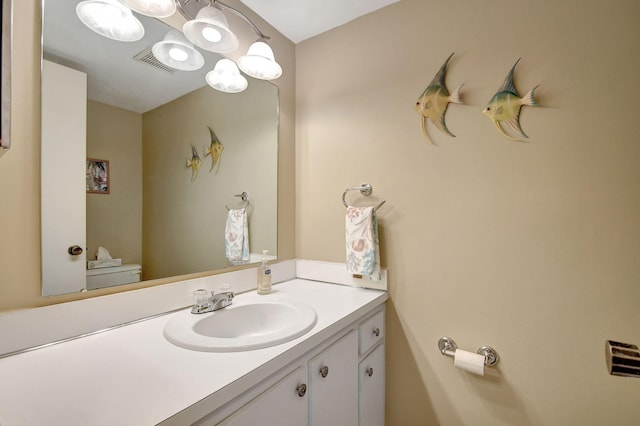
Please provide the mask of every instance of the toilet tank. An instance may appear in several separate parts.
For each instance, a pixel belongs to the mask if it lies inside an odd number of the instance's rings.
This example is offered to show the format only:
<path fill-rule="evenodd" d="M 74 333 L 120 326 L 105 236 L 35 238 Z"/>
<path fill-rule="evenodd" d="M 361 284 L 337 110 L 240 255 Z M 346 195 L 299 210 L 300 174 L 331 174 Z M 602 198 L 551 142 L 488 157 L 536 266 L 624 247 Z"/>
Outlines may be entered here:
<path fill-rule="evenodd" d="M 141 265 L 135 264 L 126 264 L 121 266 L 87 270 L 87 281 L 86 286 L 87 290 L 107 287 L 125 284 L 139 282 L 141 275 Z"/>

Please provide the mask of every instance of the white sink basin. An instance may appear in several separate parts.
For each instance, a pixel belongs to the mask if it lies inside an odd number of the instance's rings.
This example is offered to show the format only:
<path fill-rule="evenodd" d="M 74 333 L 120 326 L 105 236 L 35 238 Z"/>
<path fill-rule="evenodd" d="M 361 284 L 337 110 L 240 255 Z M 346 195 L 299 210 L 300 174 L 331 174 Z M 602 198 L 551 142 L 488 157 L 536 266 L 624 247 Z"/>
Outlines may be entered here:
<path fill-rule="evenodd" d="M 317 318 L 315 310 L 307 305 L 293 301 L 283 301 L 279 300 L 263 301 L 254 299 L 236 301 L 230 306 L 214 312 L 203 314 L 192 314 L 189 310 L 176 314 L 165 326 L 164 337 L 173 344 L 188 349 L 215 352 L 228 352 L 252 350 L 272 346 L 292 340 L 306 333 L 315 325 Z"/>

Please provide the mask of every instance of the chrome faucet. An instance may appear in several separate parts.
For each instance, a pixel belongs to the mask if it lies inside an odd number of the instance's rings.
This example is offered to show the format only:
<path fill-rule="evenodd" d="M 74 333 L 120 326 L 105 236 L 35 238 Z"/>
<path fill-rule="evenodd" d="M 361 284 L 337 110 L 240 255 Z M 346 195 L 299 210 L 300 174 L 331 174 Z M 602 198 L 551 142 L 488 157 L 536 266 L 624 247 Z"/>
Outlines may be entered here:
<path fill-rule="evenodd" d="M 226 307 L 231 305 L 235 294 L 231 291 L 224 291 L 216 294 L 212 292 L 209 298 L 207 303 L 202 305 L 196 304 L 192 307 L 191 312 L 193 314 L 200 314 L 215 311 Z"/>

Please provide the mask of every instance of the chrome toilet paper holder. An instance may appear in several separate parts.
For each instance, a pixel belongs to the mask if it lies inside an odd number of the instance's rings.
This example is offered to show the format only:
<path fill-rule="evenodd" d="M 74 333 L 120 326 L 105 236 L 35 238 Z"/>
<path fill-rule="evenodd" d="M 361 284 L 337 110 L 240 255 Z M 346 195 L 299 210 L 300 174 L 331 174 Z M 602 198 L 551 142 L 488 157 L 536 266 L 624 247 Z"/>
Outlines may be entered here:
<path fill-rule="evenodd" d="M 485 360 L 484 362 L 485 366 L 494 367 L 499 361 L 499 356 L 497 352 L 492 347 L 488 346 L 482 346 L 475 352 L 478 354 L 484 356 Z M 452 339 L 448 337 L 441 337 L 438 342 L 438 347 L 442 355 L 453 357 L 455 356 L 455 351 L 457 350 L 457 346 L 456 342 Z"/>

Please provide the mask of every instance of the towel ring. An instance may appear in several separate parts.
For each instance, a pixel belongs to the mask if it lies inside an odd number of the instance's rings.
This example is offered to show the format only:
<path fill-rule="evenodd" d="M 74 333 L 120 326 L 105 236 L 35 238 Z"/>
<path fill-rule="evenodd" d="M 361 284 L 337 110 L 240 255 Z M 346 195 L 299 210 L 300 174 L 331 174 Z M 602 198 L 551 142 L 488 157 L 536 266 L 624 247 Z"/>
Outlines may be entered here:
<path fill-rule="evenodd" d="M 349 206 L 346 201 L 346 196 L 347 192 L 357 190 L 364 196 L 368 196 L 372 193 L 373 189 L 372 185 L 367 183 L 363 183 L 362 185 L 356 187 L 352 187 L 348 188 L 343 192 L 342 199 L 343 204 L 347 209 Z M 387 201 L 382 201 L 372 210 L 376 211 Z"/>
<path fill-rule="evenodd" d="M 234 197 L 240 197 L 241 199 L 245 204 L 242 208 L 242 209 L 246 210 L 248 207 L 250 203 L 249 201 L 249 197 L 247 192 L 243 192 L 240 194 L 235 194 Z M 226 209 L 228 210 L 232 210 L 229 206 L 225 205 Z"/>

